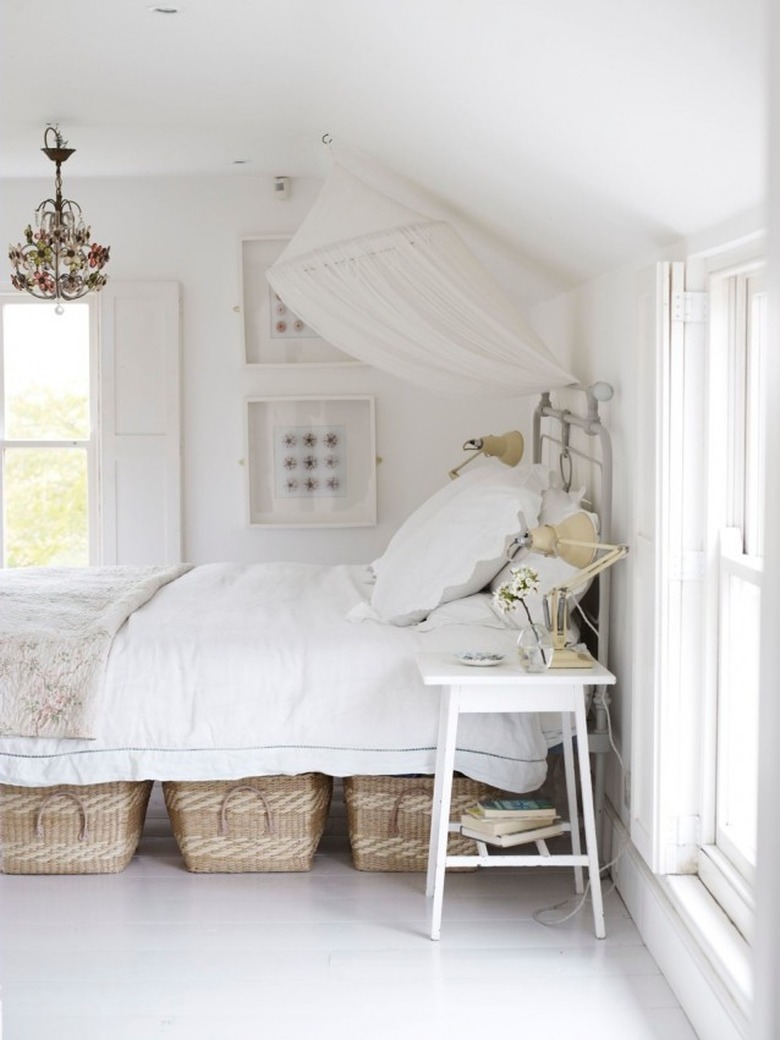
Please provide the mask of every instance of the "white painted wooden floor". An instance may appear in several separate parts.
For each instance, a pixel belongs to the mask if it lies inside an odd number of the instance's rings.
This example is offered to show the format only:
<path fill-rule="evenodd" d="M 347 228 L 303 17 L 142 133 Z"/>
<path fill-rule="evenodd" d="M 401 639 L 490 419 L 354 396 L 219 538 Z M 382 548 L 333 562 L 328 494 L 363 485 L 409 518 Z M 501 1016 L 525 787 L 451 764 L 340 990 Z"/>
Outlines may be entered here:
<path fill-rule="evenodd" d="M 433 943 L 427 936 L 427 911 L 422 874 L 359 873 L 351 866 L 342 803 L 337 801 L 312 872 L 297 874 L 195 875 L 184 871 L 156 786 L 141 848 L 126 871 L 117 875 L 60 877 L 0 876 L 0 984 L 2 988 L 3 1040 L 359 1040 L 452 1040 L 480 1033 L 617 1040 L 695 1040 L 694 1033 L 615 892 L 606 895 L 607 939 L 595 940 L 589 906 L 561 926 L 545 927 L 531 915 L 571 895 L 571 871 L 492 870 L 448 875 L 441 942 Z"/>

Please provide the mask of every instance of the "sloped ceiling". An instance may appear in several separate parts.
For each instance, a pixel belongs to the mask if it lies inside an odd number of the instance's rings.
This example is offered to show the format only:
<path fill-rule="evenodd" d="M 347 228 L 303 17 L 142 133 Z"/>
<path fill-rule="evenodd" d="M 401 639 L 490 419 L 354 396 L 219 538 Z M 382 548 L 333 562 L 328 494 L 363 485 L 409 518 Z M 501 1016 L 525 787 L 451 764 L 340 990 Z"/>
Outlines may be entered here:
<path fill-rule="evenodd" d="M 765 106 L 764 0 L 184 0 L 167 5 L 177 13 L 161 13 L 142 0 L 2 0 L 1 15 L 0 178 L 50 177 L 51 167 L 39 150 L 46 123 L 57 122 L 76 151 L 68 177 L 202 174 L 324 176 L 329 166 L 322 134 L 391 167 L 564 283 L 573 284 L 650 250 L 761 208 L 764 194 Z"/>

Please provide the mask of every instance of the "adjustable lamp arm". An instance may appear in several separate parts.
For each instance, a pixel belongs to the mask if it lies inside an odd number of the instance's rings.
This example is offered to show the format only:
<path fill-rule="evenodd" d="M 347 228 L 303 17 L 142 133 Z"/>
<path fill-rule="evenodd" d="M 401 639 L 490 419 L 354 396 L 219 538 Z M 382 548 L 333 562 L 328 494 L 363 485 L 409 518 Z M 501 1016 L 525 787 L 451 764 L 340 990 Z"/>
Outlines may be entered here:
<path fill-rule="evenodd" d="M 571 592 L 611 566 L 628 553 L 628 547 L 624 545 L 611 545 L 603 543 L 570 543 L 569 544 L 608 550 L 604 556 L 592 562 L 572 576 L 568 581 L 552 588 L 545 596 L 545 609 L 548 625 L 551 630 L 553 645 L 552 668 L 579 667 L 589 667 L 593 664 L 590 656 L 566 647 L 569 623 L 568 598 Z M 561 540 L 560 544 L 567 544 L 566 540 Z"/>
<path fill-rule="evenodd" d="M 586 511 L 578 511 L 555 525 L 546 524 L 526 531 L 515 539 L 509 555 L 513 559 L 519 548 L 548 557 L 558 557 L 578 570 L 568 580 L 552 588 L 544 597 L 545 619 L 553 640 L 552 668 L 590 668 L 594 661 L 589 654 L 566 647 L 569 623 L 568 598 L 571 592 L 611 566 L 628 553 L 628 547 L 595 541 L 596 529 L 593 518 Z M 604 555 L 596 557 L 602 551 Z"/>
<path fill-rule="evenodd" d="M 481 439 L 476 439 L 465 442 L 462 449 L 474 452 L 467 457 L 464 461 L 449 471 L 449 475 L 450 479 L 454 479 L 458 477 L 462 469 L 481 455 L 485 454 L 484 449 L 481 443 Z"/>
<path fill-rule="evenodd" d="M 610 550 L 605 555 L 589 564 L 574 575 L 565 583 L 555 587 L 552 591 L 560 591 L 568 594 L 614 564 L 628 553 L 628 546 L 622 544 L 618 545 L 611 545 L 607 543 L 587 543 L 562 540 L 560 544 L 567 545 L 573 545 L 591 548 L 598 550 Z"/>

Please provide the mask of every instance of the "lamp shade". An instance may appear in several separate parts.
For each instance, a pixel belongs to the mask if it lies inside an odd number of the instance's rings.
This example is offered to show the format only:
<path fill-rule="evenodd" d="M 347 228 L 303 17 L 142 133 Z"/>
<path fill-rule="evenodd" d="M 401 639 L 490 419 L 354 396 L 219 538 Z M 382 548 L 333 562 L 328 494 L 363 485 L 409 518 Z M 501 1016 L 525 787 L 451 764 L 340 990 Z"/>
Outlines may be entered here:
<path fill-rule="evenodd" d="M 577 569 L 585 568 L 592 562 L 597 550 L 597 533 L 594 522 L 589 514 L 580 510 L 555 525 L 543 525 L 529 531 L 525 541 L 525 546 L 532 551 L 548 556 L 556 556 Z"/>
<path fill-rule="evenodd" d="M 457 477 L 462 469 L 480 455 L 494 457 L 508 466 L 516 466 L 523 457 L 524 447 L 524 440 L 520 431 L 514 430 L 499 436 L 493 435 L 470 439 L 464 443 L 463 449 L 474 453 L 449 472 L 449 476 L 453 479 Z"/>
<path fill-rule="evenodd" d="M 495 457 L 508 466 L 516 466 L 523 457 L 524 447 L 524 439 L 520 431 L 514 430 L 499 436 L 489 435 L 481 438 L 483 455 Z"/>

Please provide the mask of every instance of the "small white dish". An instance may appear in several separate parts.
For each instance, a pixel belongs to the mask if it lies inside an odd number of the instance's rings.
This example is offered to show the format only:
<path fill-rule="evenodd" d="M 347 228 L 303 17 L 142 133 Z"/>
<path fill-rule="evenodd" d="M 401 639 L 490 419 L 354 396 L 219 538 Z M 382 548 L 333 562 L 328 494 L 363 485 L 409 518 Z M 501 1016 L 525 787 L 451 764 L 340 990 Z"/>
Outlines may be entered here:
<path fill-rule="evenodd" d="M 456 656 L 459 662 L 465 665 L 477 667 L 489 667 L 498 665 L 504 660 L 505 654 L 477 651 L 465 651 L 463 652 L 458 652 Z"/>

